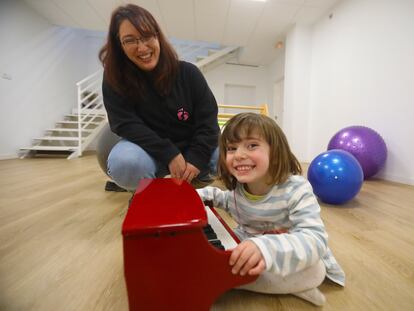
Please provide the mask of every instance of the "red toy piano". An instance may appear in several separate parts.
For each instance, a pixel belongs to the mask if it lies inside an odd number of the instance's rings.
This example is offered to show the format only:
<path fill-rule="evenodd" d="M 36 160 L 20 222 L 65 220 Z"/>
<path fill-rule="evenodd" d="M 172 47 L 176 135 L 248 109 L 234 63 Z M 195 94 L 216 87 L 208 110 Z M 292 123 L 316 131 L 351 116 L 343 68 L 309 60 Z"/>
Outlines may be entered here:
<path fill-rule="evenodd" d="M 204 205 L 197 193 L 188 183 L 173 179 L 145 179 L 140 182 L 122 226 L 124 257 L 124 270 L 130 311 L 179 310 L 208 310 L 217 298 L 227 290 L 254 281 L 258 276 L 247 276 L 233 275 L 228 262 L 231 251 L 225 250 L 233 248 L 239 242 L 232 231 L 218 220 L 214 211 Z M 218 237 L 214 240 L 221 240 L 223 235 L 222 246 L 216 246 L 208 240 L 206 230 L 209 225 Z"/>

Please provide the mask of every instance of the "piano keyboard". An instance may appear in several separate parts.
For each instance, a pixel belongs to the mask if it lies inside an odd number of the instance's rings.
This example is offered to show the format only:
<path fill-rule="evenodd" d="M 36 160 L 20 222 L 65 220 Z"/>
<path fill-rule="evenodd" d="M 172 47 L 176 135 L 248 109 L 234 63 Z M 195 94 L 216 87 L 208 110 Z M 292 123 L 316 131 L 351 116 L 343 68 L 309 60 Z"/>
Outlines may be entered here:
<path fill-rule="evenodd" d="M 228 250 L 232 249 L 236 247 L 238 243 L 231 235 L 225 227 L 220 220 L 213 212 L 209 207 L 206 207 L 207 216 L 209 225 L 205 229 L 204 227 L 204 232 L 207 236 L 208 241 L 218 248 L 224 250 Z"/>

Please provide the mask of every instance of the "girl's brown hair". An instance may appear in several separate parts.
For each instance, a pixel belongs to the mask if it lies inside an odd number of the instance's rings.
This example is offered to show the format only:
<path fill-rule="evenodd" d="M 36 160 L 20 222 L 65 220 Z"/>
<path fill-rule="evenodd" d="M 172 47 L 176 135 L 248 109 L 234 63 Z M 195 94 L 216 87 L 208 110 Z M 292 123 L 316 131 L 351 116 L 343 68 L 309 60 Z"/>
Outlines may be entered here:
<path fill-rule="evenodd" d="M 281 129 L 274 120 L 267 116 L 254 113 L 240 113 L 231 118 L 226 124 L 222 133 L 219 143 L 219 151 L 218 178 L 223 181 L 226 187 L 231 190 L 235 189 L 237 182 L 236 178 L 231 175 L 227 168 L 226 163 L 227 149 L 229 144 L 240 142 L 244 137 L 248 137 L 254 134 L 258 135 L 268 143 L 270 147 L 269 162 L 269 177 L 268 184 L 280 184 L 286 181 L 289 176 L 303 173 L 299 162 L 295 156 L 291 151 L 285 135 Z"/>
<path fill-rule="evenodd" d="M 119 36 L 119 28 L 121 23 L 125 20 L 131 22 L 143 37 L 156 36 L 159 41 L 160 47 L 160 57 L 157 65 L 151 73 L 155 88 L 159 94 L 165 96 L 170 92 L 178 70 L 178 57 L 176 53 L 165 37 L 160 27 L 152 15 L 145 9 L 136 5 L 128 4 L 129 5 L 119 7 L 113 11 L 111 18 L 106 44 L 102 47 L 99 53 L 99 58 L 103 65 L 105 70 L 104 79 L 116 92 L 123 94 L 131 95 L 137 93 L 142 95 L 144 91 L 142 80 L 138 78 L 136 73 L 139 68 L 128 59 L 123 50 Z M 140 78 L 144 79 L 143 73 Z"/>

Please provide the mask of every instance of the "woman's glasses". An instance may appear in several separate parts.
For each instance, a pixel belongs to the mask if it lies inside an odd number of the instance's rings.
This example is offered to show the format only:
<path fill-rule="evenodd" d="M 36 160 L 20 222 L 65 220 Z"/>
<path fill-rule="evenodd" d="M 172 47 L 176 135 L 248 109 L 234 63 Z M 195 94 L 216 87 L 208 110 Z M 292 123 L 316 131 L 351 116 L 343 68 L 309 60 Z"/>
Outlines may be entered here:
<path fill-rule="evenodd" d="M 132 37 L 128 37 L 122 40 L 121 42 L 124 47 L 128 49 L 137 48 L 139 45 L 139 43 L 146 45 L 150 44 L 155 40 L 156 36 L 154 33 L 153 35 L 145 36 L 139 37 L 141 38 Z"/>

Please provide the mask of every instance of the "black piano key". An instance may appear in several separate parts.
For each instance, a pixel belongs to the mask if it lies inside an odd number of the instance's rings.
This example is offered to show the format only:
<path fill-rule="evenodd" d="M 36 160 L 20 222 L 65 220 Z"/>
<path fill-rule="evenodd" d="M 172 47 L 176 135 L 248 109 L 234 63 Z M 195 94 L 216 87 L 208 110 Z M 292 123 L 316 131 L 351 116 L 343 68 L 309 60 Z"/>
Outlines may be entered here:
<path fill-rule="evenodd" d="M 213 228 L 209 225 L 208 225 L 202 229 L 207 238 L 210 243 L 215 247 L 219 249 L 223 250 L 225 249 L 221 242 L 218 238 L 216 233 L 214 232 Z"/>
<path fill-rule="evenodd" d="M 217 240 L 210 240 L 209 242 L 215 247 L 219 249 L 223 250 L 225 249 L 221 242 L 222 241 L 215 239 Z"/>
<path fill-rule="evenodd" d="M 207 226 L 203 228 L 204 232 L 204 233 L 207 237 L 208 241 L 209 240 L 217 239 L 217 235 L 214 231 L 212 227 L 209 225 L 207 225 Z"/>
<path fill-rule="evenodd" d="M 209 224 L 208 224 L 202 229 L 206 232 L 212 232 L 210 231 L 214 232 L 214 231 L 211 225 Z"/>

